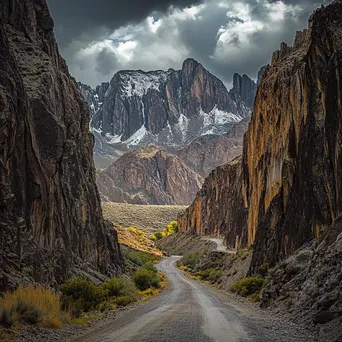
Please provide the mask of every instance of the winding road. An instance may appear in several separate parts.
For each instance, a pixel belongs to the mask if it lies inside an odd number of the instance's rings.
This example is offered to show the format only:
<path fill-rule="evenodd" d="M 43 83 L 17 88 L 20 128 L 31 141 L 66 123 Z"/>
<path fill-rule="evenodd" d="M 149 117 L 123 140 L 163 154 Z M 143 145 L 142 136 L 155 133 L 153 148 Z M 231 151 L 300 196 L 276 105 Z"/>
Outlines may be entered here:
<path fill-rule="evenodd" d="M 216 250 L 219 252 L 221 252 L 231 254 L 236 254 L 236 252 L 235 250 L 231 250 L 226 247 L 223 243 L 223 239 L 222 238 L 214 237 L 204 237 L 203 240 L 211 241 L 217 244 Z"/>
<path fill-rule="evenodd" d="M 294 329 L 281 323 L 276 325 L 267 318 L 260 318 L 260 315 L 251 313 L 244 309 L 241 311 L 238 305 L 232 305 L 228 297 L 221 292 L 200 282 L 186 277 L 175 265 L 179 257 L 172 257 L 162 260 L 158 267 L 167 277 L 169 281 L 168 288 L 151 300 L 129 312 L 123 314 L 104 326 L 98 327 L 84 335 L 72 341 L 77 342 L 165 342 L 242 342 L 246 341 L 261 342 L 278 342 L 282 341 L 291 342 L 311 341 L 309 337 L 294 333 Z"/>

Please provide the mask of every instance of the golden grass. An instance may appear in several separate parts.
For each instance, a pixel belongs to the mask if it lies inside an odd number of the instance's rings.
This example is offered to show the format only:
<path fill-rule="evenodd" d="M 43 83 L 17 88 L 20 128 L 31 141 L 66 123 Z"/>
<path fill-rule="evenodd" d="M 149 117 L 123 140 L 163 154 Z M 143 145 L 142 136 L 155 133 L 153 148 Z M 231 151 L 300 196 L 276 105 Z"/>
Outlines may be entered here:
<path fill-rule="evenodd" d="M 22 321 L 23 317 L 23 313 L 18 308 L 20 303 L 25 306 L 35 309 L 41 316 L 36 323 L 41 326 L 55 328 L 60 328 L 65 323 L 70 322 L 71 318 L 70 314 L 61 310 L 61 305 L 60 298 L 56 293 L 49 289 L 37 286 L 29 286 L 25 287 L 20 287 L 12 292 L 6 292 L 0 300 L 0 315 L 7 309 L 7 313 L 10 313 L 13 322 Z"/>
<path fill-rule="evenodd" d="M 101 318 L 105 315 L 101 314 L 96 314 L 98 315 L 92 314 L 87 314 L 73 319 L 72 322 L 73 324 L 81 326 L 85 326 L 92 322 L 93 321 Z"/>
<path fill-rule="evenodd" d="M 123 203 L 103 202 L 102 204 L 104 216 L 106 219 L 125 228 L 134 227 L 144 232 L 148 236 L 149 236 L 157 232 L 163 231 L 166 226 L 172 221 L 176 221 L 178 214 L 182 212 L 187 208 L 186 206 L 146 205 L 138 205 Z"/>
<path fill-rule="evenodd" d="M 162 252 L 157 248 L 155 246 L 154 242 L 144 235 L 142 235 L 140 230 L 129 228 L 123 228 L 119 225 L 115 225 L 115 230 L 117 231 L 118 235 L 119 244 L 125 245 L 138 251 L 141 251 L 158 256 L 162 256 Z"/>

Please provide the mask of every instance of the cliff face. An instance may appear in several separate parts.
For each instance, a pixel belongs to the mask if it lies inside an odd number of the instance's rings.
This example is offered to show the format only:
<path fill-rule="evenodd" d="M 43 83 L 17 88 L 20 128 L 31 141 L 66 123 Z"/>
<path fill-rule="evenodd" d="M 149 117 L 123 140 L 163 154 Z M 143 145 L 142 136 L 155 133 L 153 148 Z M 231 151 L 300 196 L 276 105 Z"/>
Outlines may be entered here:
<path fill-rule="evenodd" d="M 271 66 L 265 70 L 256 98 L 253 116 L 247 134 L 247 141 L 244 157 L 244 185 L 246 189 L 249 208 L 248 221 L 248 244 L 254 244 L 253 266 L 259 265 L 265 261 L 273 263 L 277 260 L 290 254 L 310 238 L 324 235 L 342 209 L 341 191 L 342 183 L 341 127 L 342 113 L 342 40 L 342 1 L 336 1 L 325 8 L 318 9 L 311 17 L 309 29 L 298 33 L 293 47 L 282 44 L 280 50 L 274 53 Z"/>
<path fill-rule="evenodd" d="M 248 127 L 250 117 L 247 117 L 232 126 L 228 133 L 221 135 L 206 135 L 195 140 L 185 148 L 177 152 L 179 156 L 190 168 L 204 177 L 208 176 L 211 171 L 218 166 L 223 165 L 241 155 L 243 148 L 243 139 Z"/>
<path fill-rule="evenodd" d="M 236 72 L 233 76 L 233 88 L 228 92 L 237 103 L 243 102 L 243 103 L 247 104 L 248 107 L 253 108 L 254 102 L 255 97 L 257 89 L 257 84 L 246 75 L 245 74 L 241 76 L 237 73 Z M 259 73 L 262 72 L 261 70 Z"/>
<path fill-rule="evenodd" d="M 237 236 L 247 236 L 246 245 L 254 247 L 252 266 L 252 272 L 263 263 L 273 264 L 291 254 L 307 240 L 324 235 L 342 209 L 341 191 L 342 171 L 341 141 L 342 65 L 342 1 L 335 1 L 331 5 L 319 9 L 311 16 L 309 30 L 297 33 L 294 46 L 290 47 L 283 43 L 280 50 L 274 53 L 271 65 L 264 70 L 263 77 L 257 92 L 252 118 L 245 137 L 242 164 L 242 196 L 248 212 L 247 232 L 243 232 L 244 225 L 239 225 L 241 215 L 233 214 L 229 215 L 232 225 L 238 228 Z M 210 200 L 204 199 L 207 214 L 217 209 L 216 217 L 224 217 L 229 209 L 226 204 L 233 202 L 231 195 L 236 196 L 233 190 L 226 192 L 225 180 L 230 177 L 231 171 L 229 166 L 210 187 L 219 193 Z M 200 193 L 193 204 L 197 209 L 188 211 L 185 217 L 181 218 L 182 230 L 194 230 L 206 233 L 208 226 L 210 233 L 224 232 L 214 224 L 206 225 L 202 220 L 204 216 L 199 208 L 202 201 Z M 205 182 L 210 185 L 212 174 Z"/>
<path fill-rule="evenodd" d="M 60 57 L 53 31 L 53 24 L 45 0 L 0 0 L 0 181 L 0 290 L 13 287 L 20 282 L 32 281 L 57 285 L 76 273 L 101 278 L 101 274 L 114 274 L 122 269 L 123 263 L 115 233 L 103 219 L 95 179 L 94 167 L 92 157 L 93 137 L 89 132 L 89 110 L 69 73 L 64 60 Z"/>
<path fill-rule="evenodd" d="M 148 146 L 127 153 L 108 167 L 108 168 L 99 175 L 97 182 L 102 199 L 106 201 L 120 202 L 124 202 L 136 204 L 169 204 L 186 205 L 191 203 L 202 183 L 203 179 L 196 173 L 184 164 L 180 158 L 173 154 L 152 146 Z"/>
<path fill-rule="evenodd" d="M 113 78 L 110 83 L 104 83 L 93 90 L 79 82 L 79 87 L 92 109 L 92 115 L 91 126 L 96 138 L 95 154 L 104 155 L 113 154 L 113 149 L 121 151 L 144 145 L 153 144 L 164 147 L 183 148 L 197 138 L 209 134 L 223 134 L 227 132 L 232 124 L 251 114 L 251 107 L 244 102 L 242 96 L 236 96 L 236 101 L 220 80 L 210 73 L 199 63 L 192 59 L 186 59 L 181 70 L 155 71 L 147 72 L 139 71 L 119 71 Z M 243 84 L 256 84 L 245 75 Z"/>
<path fill-rule="evenodd" d="M 181 232 L 189 232 L 204 235 L 220 236 L 224 237 L 227 245 L 231 248 L 235 248 L 246 245 L 247 241 L 246 229 L 247 223 L 247 212 L 244 206 L 244 201 L 242 189 L 242 159 L 240 157 L 225 165 L 218 167 L 209 174 L 192 204 L 186 211 L 186 212 L 178 217 L 178 227 Z"/>

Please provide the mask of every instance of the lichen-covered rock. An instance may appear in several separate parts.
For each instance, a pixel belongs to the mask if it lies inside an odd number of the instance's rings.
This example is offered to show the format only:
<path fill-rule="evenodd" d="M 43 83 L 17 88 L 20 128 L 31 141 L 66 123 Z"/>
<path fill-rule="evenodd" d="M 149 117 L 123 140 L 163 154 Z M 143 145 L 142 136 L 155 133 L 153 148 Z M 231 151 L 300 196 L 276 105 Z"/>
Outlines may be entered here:
<path fill-rule="evenodd" d="M 69 74 L 65 62 L 59 54 L 53 31 L 53 23 L 45 0 L 0 0 L 0 290 L 16 286 L 20 282 L 40 282 L 55 286 L 77 273 L 98 279 L 120 271 L 123 265 L 116 234 L 103 219 L 98 192 L 95 183 L 95 175 L 92 157 L 93 137 L 89 132 L 89 109 Z"/>
<path fill-rule="evenodd" d="M 191 203 L 203 181 L 202 177 L 185 165 L 179 157 L 162 149 L 151 146 L 147 146 L 127 153 L 119 159 L 113 163 L 104 171 L 98 176 L 97 183 L 103 201 L 124 202 L 136 204 L 148 204 L 187 205 Z"/>

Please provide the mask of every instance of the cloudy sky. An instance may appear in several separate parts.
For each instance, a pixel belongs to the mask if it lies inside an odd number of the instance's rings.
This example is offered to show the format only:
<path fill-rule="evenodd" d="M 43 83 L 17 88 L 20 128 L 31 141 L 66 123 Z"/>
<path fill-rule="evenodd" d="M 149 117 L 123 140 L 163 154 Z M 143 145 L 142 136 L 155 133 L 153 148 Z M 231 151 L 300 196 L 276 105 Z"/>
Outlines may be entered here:
<path fill-rule="evenodd" d="M 78 80 L 94 86 L 104 81 L 109 81 L 117 70 L 128 69 L 136 69 L 149 70 L 175 68 L 180 69 L 184 59 L 191 57 L 202 63 L 206 68 L 224 81 L 229 87 L 234 72 L 245 73 L 255 79 L 258 69 L 269 62 L 272 52 L 277 49 L 282 41 L 292 44 L 295 32 L 306 27 L 308 18 L 315 8 L 330 1 L 314 0 L 167 0 L 47 0 L 56 25 L 56 34 L 62 55 L 66 58 L 71 72 Z"/>

